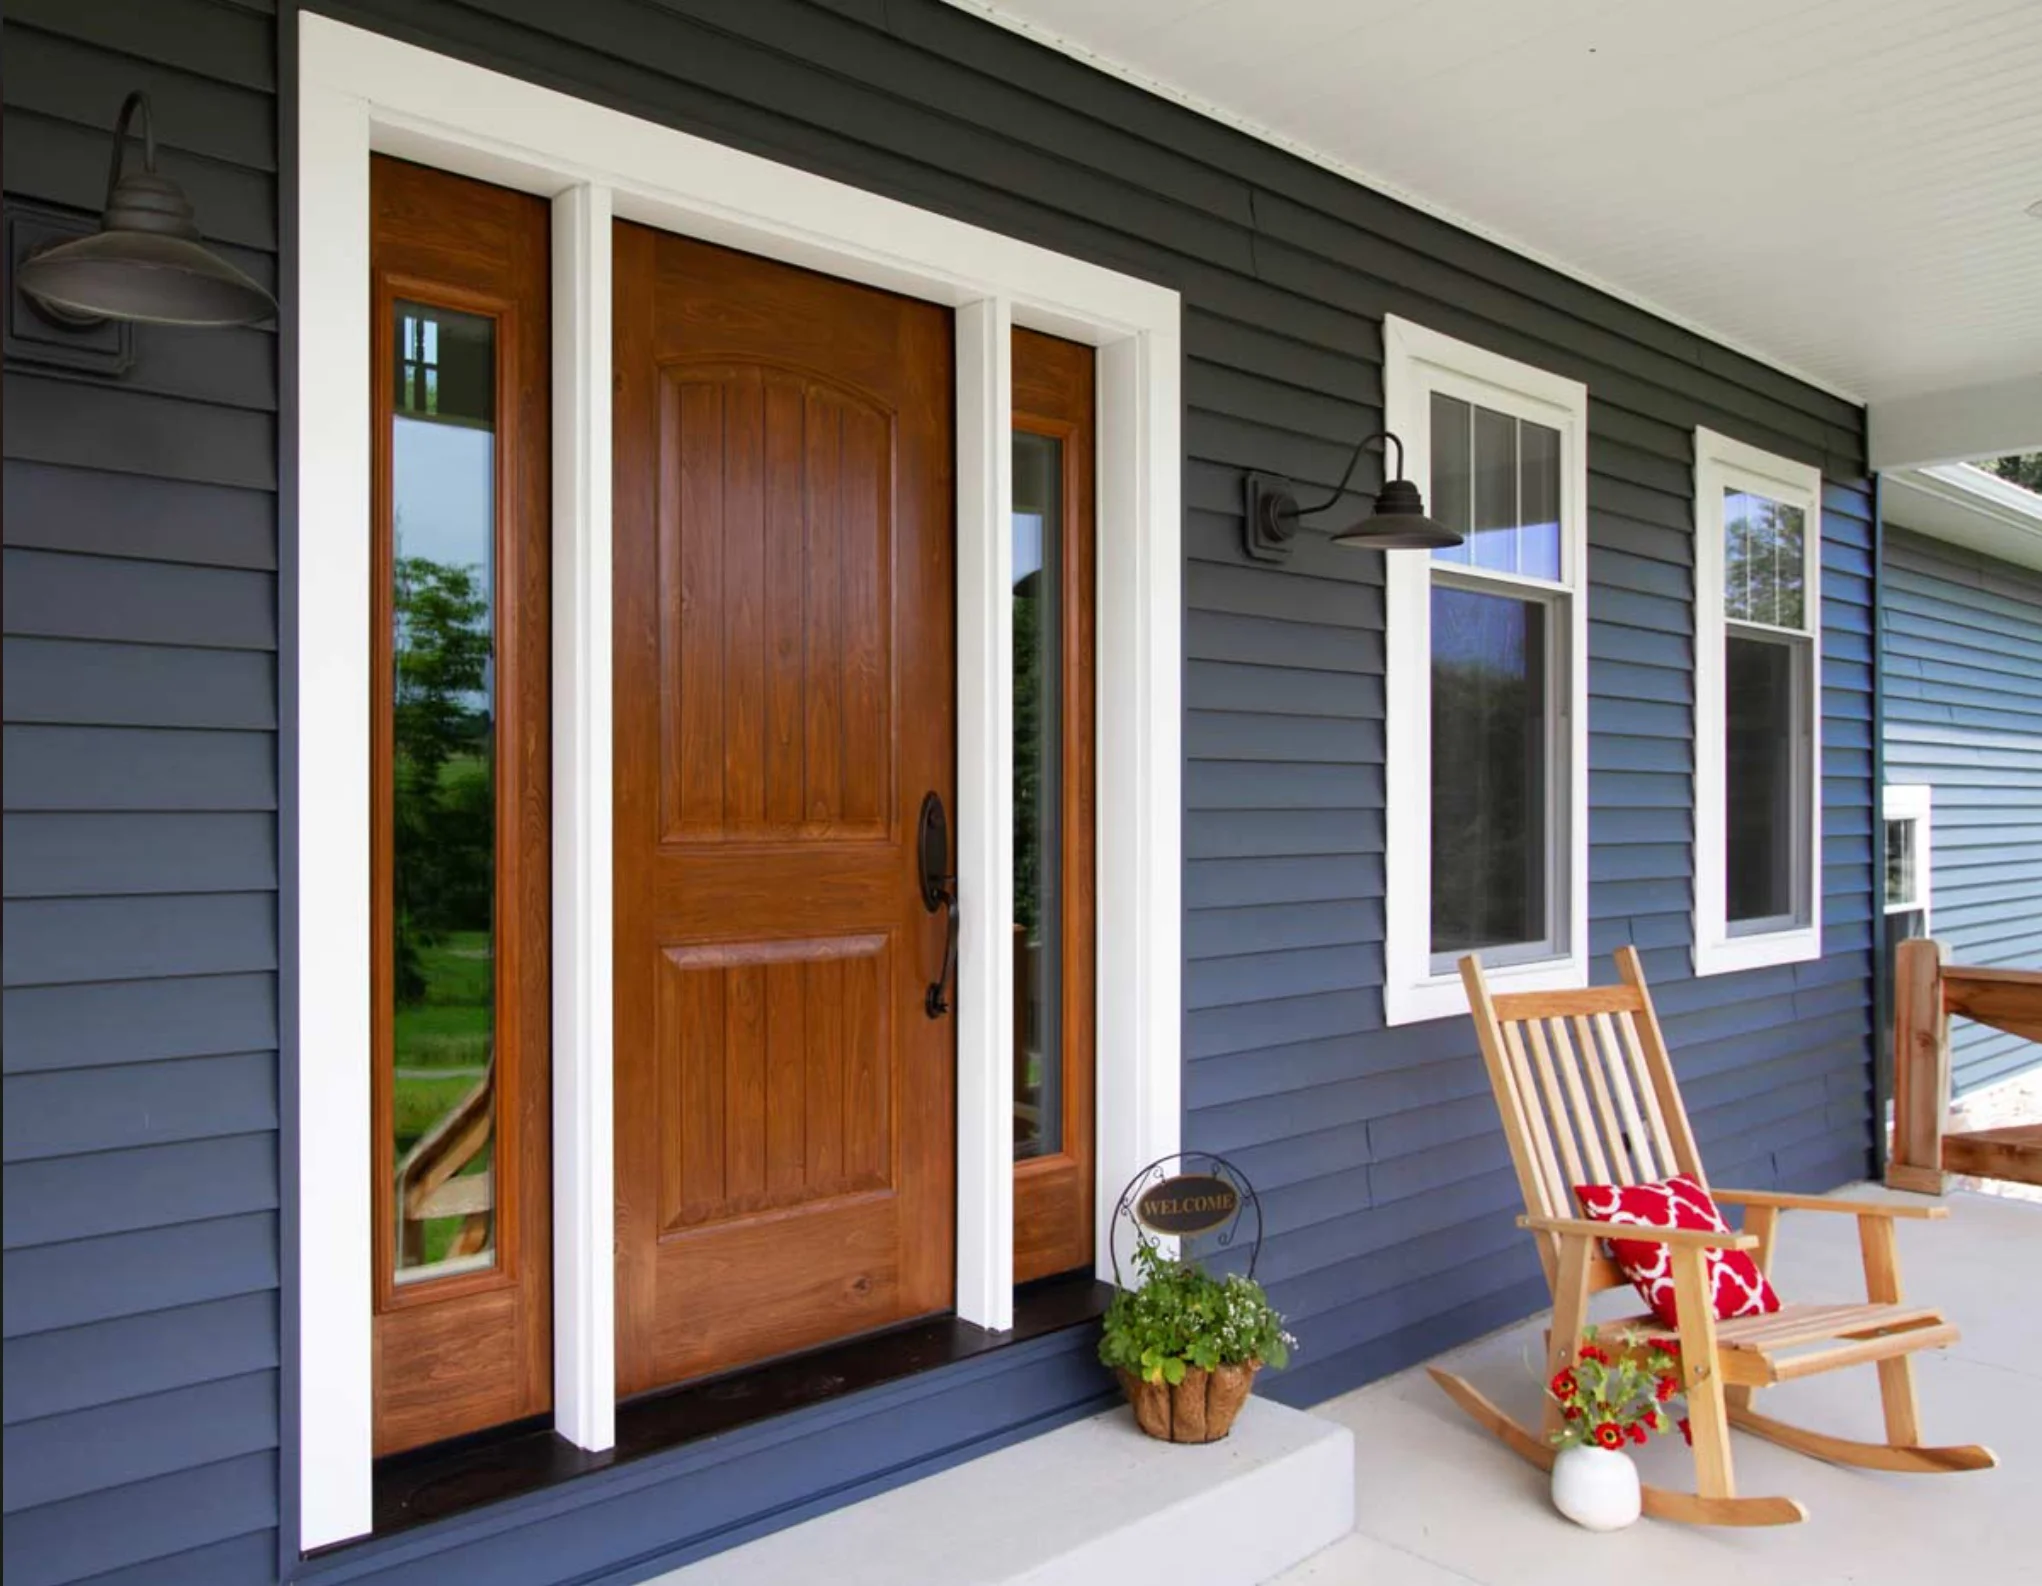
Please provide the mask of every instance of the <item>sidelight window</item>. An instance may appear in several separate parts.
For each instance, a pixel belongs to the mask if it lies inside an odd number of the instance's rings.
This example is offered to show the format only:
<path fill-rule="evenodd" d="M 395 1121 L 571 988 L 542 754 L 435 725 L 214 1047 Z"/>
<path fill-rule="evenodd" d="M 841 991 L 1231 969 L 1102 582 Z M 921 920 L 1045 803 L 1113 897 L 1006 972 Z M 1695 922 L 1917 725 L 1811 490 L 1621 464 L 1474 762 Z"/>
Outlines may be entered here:
<path fill-rule="evenodd" d="M 1710 973 L 1813 958 L 1820 953 L 1819 654 L 1819 472 L 1703 430 L 1697 432 L 1695 972 Z"/>
<path fill-rule="evenodd" d="M 545 202 L 390 159 L 372 162 L 373 441 L 369 539 L 368 715 L 371 1146 L 367 1162 L 373 1268 L 374 1449 L 389 1454 L 539 1412 L 551 1399 L 544 1361 L 548 1320 L 548 809 L 545 237 Z"/>
<path fill-rule="evenodd" d="M 1472 951 L 1511 989 L 1581 983 L 1585 932 L 1585 577 L 1583 447 L 1586 395 L 1583 386 L 1391 318 L 1385 325 L 1387 424 L 1404 438 L 1437 520 L 1463 533 L 1463 544 L 1431 553 L 1385 552 L 1388 627 L 1386 853 L 1389 916 L 1385 949 L 1385 1018 L 1395 1024 L 1464 1011 L 1456 960 Z"/>
<path fill-rule="evenodd" d="M 394 1279 L 403 1284 L 493 1265 L 496 1247 L 491 1157 L 497 1104 L 492 1083 L 495 1016 L 495 322 L 489 318 L 400 300 L 393 308 L 397 339 L 392 427 L 391 700 L 391 1203 Z"/>
<path fill-rule="evenodd" d="M 1094 352 L 1089 347 L 1018 328 L 1013 334 L 1012 508 L 1009 521 L 1012 590 L 1013 1050 L 1016 1281 L 1024 1281 L 1092 1263 L 1094 1144 L 1093 597 Z"/>

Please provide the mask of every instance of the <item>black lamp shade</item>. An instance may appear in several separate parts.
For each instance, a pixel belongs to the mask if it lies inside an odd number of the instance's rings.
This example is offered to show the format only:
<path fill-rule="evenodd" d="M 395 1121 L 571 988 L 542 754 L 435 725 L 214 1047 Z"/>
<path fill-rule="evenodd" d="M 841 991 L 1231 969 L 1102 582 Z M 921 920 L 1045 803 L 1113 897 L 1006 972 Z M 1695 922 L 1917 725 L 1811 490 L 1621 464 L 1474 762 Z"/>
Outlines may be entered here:
<path fill-rule="evenodd" d="M 1378 495 L 1372 513 L 1330 539 L 1333 544 L 1353 547 L 1385 549 L 1438 549 L 1462 544 L 1464 536 L 1427 516 L 1421 494 L 1413 482 L 1400 478 L 1387 481 Z"/>
<path fill-rule="evenodd" d="M 277 306 L 268 292 L 244 273 L 202 245 L 192 206 L 177 183 L 155 171 L 153 135 L 146 96 L 132 93 L 123 107 L 116 130 L 108 197 L 99 233 L 42 252 L 21 265 L 17 278 L 22 290 L 55 318 L 81 324 L 106 319 L 193 326 L 227 326 L 254 323 L 274 316 Z M 129 120 L 138 108 L 143 117 L 145 160 L 142 172 L 121 173 Z"/>

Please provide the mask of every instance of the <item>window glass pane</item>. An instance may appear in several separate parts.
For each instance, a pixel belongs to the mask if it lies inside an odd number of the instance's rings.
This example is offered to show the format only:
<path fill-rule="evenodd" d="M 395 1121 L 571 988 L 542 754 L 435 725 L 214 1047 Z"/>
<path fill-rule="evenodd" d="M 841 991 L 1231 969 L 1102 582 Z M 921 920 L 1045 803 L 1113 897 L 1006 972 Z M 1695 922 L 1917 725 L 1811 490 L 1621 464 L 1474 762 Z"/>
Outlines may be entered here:
<path fill-rule="evenodd" d="M 1508 416 L 1480 406 L 1475 409 L 1472 560 L 1474 566 L 1513 572 L 1518 570 L 1516 421 Z"/>
<path fill-rule="evenodd" d="M 1435 550 L 1435 560 L 1559 581 L 1561 574 L 1560 533 L 1560 431 L 1436 393 L 1430 398 L 1431 501 L 1436 519 L 1468 536 L 1463 545 Z"/>
<path fill-rule="evenodd" d="M 1751 515 L 1752 499 L 1742 491 L 1727 488 L 1724 493 L 1725 575 L 1725 616 L 1732 620 L 1753 621 L 1754 597 L 1752 587 L 1753 551 Z"/>
<path fill-rule="evenodd" d="M 396 306 L 396 385 L 392 443 L 394 708 L 392 816 L 393 1106 L 397 1280 L 404 1282 L 492 1264 L 495 1258 L 493 1172 L 494 864 L 494 321 L 401 301 Z"/>
<path fill-rule="evenodd" d="M 1430 498 L 1435 520 L 1467 536 L 1471 527 L 1472 419 L 1470 404 L 1435 392 L 1431 397 L 1430 432 L 1431 475 Z M 1471 552 L 1465 539 L 1458 545 L 1434 551 L 1437 560 L 1467 564 Z"/>
<path fill-rule="evenodd" d="M 1726 893 L 1728 922 L 1777 922 L 1801 916 L 1797 876 L 1805 860 L 1801 802 L 1806 787 L 1796 698 L 1806 650 L 1790 641 L 1732 635 L 1726 641 Z"/>
<path fill-rule="evenodd" d="M 1543 942 L 1550 932 L 1547 898 L 1548 853 L 1549 721 L 1546 604 L 1440 585 L 1432 589 L 1432 953 L 1442 956 L 1501 945 Z"/>
<path fill-rule="evenodd" d="M 1561 434 L 1556 428 L 1520 420 L 1519 437 L 1521 475 L 1520 494 L 1521 543 L 1519 571 L 1558 582 L 1561 577 L 1560 542 L 1560 478 Z"/>
<path fill-rule="evenodd" d="M 1774 622 L 1782 627 L 1799 628 L 1805 626 L 1805 573 L 1804 514 L 1801 508 L 1767 500 L 1766 505 L 1772 522 L 1775 556 L 1773 573 L 1774 591 Z"/>
<path fill-rule="evenodd" d="M 1913 904 L 1918 897 L 1917 882 L 1916 820 L 1908 818 L 1885 821 L 1885 902 L 1888 907 L 1899 907 Z"/>
<path fill-rule="evenodd" d="M 1061 1148 L 1060 936 L 1061 688 L 1062 443 L 1054 438 L 1018 431 L 1013 436 L 1013 753 L 1015 918 L 1011 929 L 1014 961 L 1014 1148 L 1017 1159 L 1057 1153 Z"/>
<path fill-rule="evenodd" d="M 1725 614 L 1729 619 L 1792 628 L 1805 626 L 1805 515 L 1802 509 L 1750 492 L 1726 488 L 1724 499 L 1725 523 Z"/>

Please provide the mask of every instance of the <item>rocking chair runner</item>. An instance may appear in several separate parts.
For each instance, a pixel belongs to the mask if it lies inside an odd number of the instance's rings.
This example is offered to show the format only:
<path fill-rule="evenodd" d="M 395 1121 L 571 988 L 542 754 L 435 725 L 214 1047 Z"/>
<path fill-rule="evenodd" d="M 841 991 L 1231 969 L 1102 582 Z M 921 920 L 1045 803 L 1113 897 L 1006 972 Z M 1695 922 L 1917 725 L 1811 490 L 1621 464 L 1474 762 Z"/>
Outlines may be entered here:
<path fill-rule="evenodd" d="M 1804 1521 L 1807 1512 L 1792 1498 L 1736 1496 L 1728 1431 L 1732 1426 L 1832 1462 L 1890 1471 L 1933 1472 L 1991 1468 L 1997 1458 L 1981 1446 L 1922 1447 L 1910 1354 L 1956 1341 L 1957 1329 L 1932 1308 L 1908 1304 L 1902 1297 L 1893 1219 L 1944 1217 L 1945 1207 L 1843 1201 L 1771 1192 L 1713 1190 L 1718 1203 L 1746 1207 L 1745 1233 L 1622 1226 L 1622 1239 L 1668 1246 L 1674 1279 L 1682 1371 L 1689 1412 L 1697 1492 L 1644 1487 L 1643 1511 L 1659 1518 L 1706 1524 L 1763 1525 Z M 1526 1208 L 1518 1224 L 1532 1232 L 1554 1298 L 1547 1375 L 1573 1364 L 1592 1294 L 1627 1283 L 1602 1248 L 1612 1226 L 1574 1216 L 1573 1185 L 1650 1183 L 1683 1172 L 1708 1187 L 1635 949 L 1618 950 L 1619 985 L 1582 990 L 1491 995 L 1473 955 L 1459 962 Z M 1746 1249 L 1769 1275 L 1779 1211 L 1790 1208 L 1857 1216 L 1866 1278 L 1866 1304 L 1790 1304 L 1771 1314 L 1717 1321 L 1704 1259 L 1710 1249 Z M 1877 1364 L 1888 1441 L 1868 1444 L 1805 1429 L 1756 1412 L 1752 1396 L 1763 1386 L 1864 1362 Z M 1526 1460 L 1550 1469 L 1560 1407 L 1548 1400 L 1542 1434 L 1511 1419 L 1463 1378 L 1434 1367 L 1431 1376 L 1473 1418 Z M 1647 1314 L 1599 1327 L 1603 1343 L 1624 1348 L 1668 1331 Z"/>

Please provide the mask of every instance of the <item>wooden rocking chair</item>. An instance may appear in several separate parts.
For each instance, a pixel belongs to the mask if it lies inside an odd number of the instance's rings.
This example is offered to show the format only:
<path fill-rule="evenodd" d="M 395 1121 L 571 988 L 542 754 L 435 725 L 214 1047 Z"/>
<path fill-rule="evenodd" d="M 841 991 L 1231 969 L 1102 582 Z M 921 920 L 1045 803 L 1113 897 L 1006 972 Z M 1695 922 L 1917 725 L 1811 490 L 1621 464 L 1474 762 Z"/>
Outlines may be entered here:
<path fill-rule="evenodd" d="M 1990 1469 L 1997 1459 L 1984 1447 L 1922 1447 L 1910 1354 L 1955 1342 L 1958 1332 L 1937 1310 L 1903 1301 L 1893 1219 L 1943 1217 L 1945 1207 L 1840 1201 L 1801 1195 L 1716 1189 L 1717 1203 L 1746 1208 L 1745 1233 L 1622 1226 L 1622 1238 L 1670 1247 L 1697 1492 L 1644 1487 L 1645 1514 L 1704 1525 L 1769 1525 L 1802 1521 L 1807 1511 L 1792 1498 L 1736 1496 L 1728 1431 L 1731 1426 L 1835 1463 L 1904 1473 Z M 1491 995 L 1472 955 L 1460 967 L 1527 1211 L 1518 1223 L 1534 1234 L 1555 1305 L 1548 1341 L 1547 1377 L 1573 1364 L 1592 1294 L 1627 1283 L 1602 1247 L 1611 1225 L 1577 1218 L 1572 1185 L 1649 1183 L 1681 1172 L 1707 1184 L 1635 948 L 1616 953 L 1621 984 L 1584 990 Z M 1857 1216 L 1868 1297 L 1862 1304 L 1788 1304 L 1774 1314 L 1716 1320 L 1704 1258 L 1709 1249 L 1746 1249 L 1769 1274 L 1779 1212 L 1789 1208 Z M 1887 1442 L 1857 1442 L 1795 1426 L 1755 1411 L 1752 1396 L 1764 1386 L 1865 1362 L 1878 1365 Z M 1549 1470 L 1560 1409 L 1549 1397 L 1541 1431 L 1515 1422 L 1462 1377 L 1433 1367 L 1431 1376 L 1473 1418 L 1526 1460 Z M 1650 1314 L 1599 1325 L 1599 1338 L 1608 1347 L 1633 1347 L 1668 1330 Z"/>

